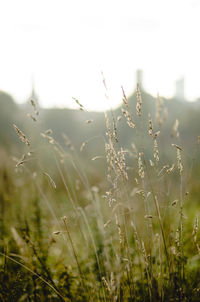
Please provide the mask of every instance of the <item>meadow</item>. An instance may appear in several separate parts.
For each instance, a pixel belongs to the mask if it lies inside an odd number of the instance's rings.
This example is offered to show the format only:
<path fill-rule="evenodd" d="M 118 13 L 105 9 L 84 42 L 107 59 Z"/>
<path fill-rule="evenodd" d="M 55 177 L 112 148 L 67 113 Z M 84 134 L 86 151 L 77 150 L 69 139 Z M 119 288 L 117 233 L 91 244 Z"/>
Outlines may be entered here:
<path fill-rule="evenodd" d="M 167 121 L 166 111 L 159 97 L 153 109 L 155 114 L 143 113 L 143 102 L 139 87 L 137 87 L 137 99 L 134 116 L 124 91 L 121 116 L 115 116 L 112 110 L 105 113 L 106 132 L 102 144 L 103 154 L 96 154 L 87 162 L 83 160 L 84 149 L 88 147 L 86 142 L 80 141 L 80 149 L 75 148 L 69 138 L 64 134 L 62 144 L 55 139 L 53 129 L 45 129 L 37 135 L 44 141 L 42 146 L 33 146 L 31 134 L 26 128 L 21 129 L 14 123 L 13 130 L 24 148 L 20 155 L 1 153 L 0 189 L 0 301 L 106 301 L 116 302 L 123 301 L 200 301 L 200 234 L 198 229 L 200 176 L 199 147 L 200 137 L 193 137 L 195 144 L 185 151 L 178 119 L 171 125 L 171 132 L 166 134 L 165 125 Z M 133 140 L 128 147 L 121 144 L 120 133 L 120 119 L 125 120 L 127 129 L 133 133 Z M 29 116 L 31 123 L 40 116 L 36 105 L 32 99 L 31 105 L 35 113 Z M 86 109 L 75 99 L 81 111 Z"/>

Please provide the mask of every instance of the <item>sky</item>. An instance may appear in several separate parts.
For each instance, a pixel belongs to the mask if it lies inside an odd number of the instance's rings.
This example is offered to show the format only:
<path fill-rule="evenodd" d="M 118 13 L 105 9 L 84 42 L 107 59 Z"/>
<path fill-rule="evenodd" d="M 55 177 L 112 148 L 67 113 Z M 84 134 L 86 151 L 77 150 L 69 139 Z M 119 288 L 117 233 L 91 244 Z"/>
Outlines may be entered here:
<path fill-rule="evenodd" d="M 154 95 L 159 94 L 168 97 L 174 96 L 175 81 L 181 77 L 185 77 L 185 93 L 188 100 L 194 100 L 200 96 L 200 4 L 200 0 L 42 0 L 0 0 L 0 89 L 11 94 L 17 102 L 22 103 L 29 97 L 33 83 L 40 100 L 40 104 L 45 107 L 78 107 L 73 98 L 77 99 L 87 110 L 105 110 L 118 105 L 122 100 L 121 85 L 129 96 L 134 89 L 136 81 L 135 74 L 137 69 L 143 69 L 143 85 L 148 92 Z M 105 89 L 102 82 L 102 71 L 106 82 L 109 98 L 105 98 Z"/>

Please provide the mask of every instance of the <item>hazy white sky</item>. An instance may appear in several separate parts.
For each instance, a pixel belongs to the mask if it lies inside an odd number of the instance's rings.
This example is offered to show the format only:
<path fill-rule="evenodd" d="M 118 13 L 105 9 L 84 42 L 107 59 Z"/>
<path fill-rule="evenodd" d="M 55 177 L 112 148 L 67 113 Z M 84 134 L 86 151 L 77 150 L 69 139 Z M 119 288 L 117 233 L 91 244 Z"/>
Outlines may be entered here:
<path fill-rule="evenodd" d="M 32 78 L 34 78 L 35 88 L 43 106 L 75 106 L 72 97 L 77 98 L 86 108 L 99 110 L 118 105 L 121 100 L 121 91 L 120 87 L 122 84 L 128 96 L 135 87 L 135 71 L 139 68 L 144 70 L 144 87 L 151 93 L 172 96 L 174 92 L 174 83 L 177 78 L 185 76 L 186 84 L 186 97 L 192 100 L 200 96 L 200 0 L 81 0 L 0 0 L 0 89 L 11 93 L 18 102 L 23 102 L 30 93 Z M 106 100 L 104 96 L 104 88 L 102 84 L 101 71 L 103 71 L 109 89 L 110 101 Z"/>

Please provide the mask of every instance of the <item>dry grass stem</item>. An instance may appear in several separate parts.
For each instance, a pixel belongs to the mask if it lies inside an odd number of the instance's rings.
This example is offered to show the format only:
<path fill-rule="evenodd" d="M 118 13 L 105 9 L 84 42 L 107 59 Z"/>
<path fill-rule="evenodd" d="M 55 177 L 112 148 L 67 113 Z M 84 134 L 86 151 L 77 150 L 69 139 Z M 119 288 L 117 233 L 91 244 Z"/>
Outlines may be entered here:
<path fill-rule="evenodd" d="M 48 173 L 44 172 L 43 171 L 43 175 L 45 175 L 48 179 L 51 185 L 54 189 L 56 189 L 56 185 L 53 179 L 52 178 Z"/>
<path fill-rule="evenodd" d="M 81 152 L 84 150 L 88 143 L 88 141 L 84 141 L 81 146 L 80 149 Z"/>

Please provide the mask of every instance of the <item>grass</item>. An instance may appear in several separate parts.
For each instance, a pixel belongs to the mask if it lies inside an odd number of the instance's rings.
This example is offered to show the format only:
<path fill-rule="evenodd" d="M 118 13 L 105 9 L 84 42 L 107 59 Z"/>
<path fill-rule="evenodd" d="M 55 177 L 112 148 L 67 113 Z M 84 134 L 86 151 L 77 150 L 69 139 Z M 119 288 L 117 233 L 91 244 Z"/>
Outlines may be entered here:
<path fill-rule="evenodd" d="M 188 155 L 184 152 L 178 132 L 178 122 L 172 126 L 173 135 L 169 150 L 175 150 L 173 159 L 167 158 L 162 151 L 162 147 L 165 110 L 158 99 L 155 121 L 151 116 L 145 117 L 142 113 L 142 100 L 138 85 L 137 94 L 136 116 L 133 118 L 127 99 L 123 90 L 123 107 L 122 112 L 127 122 L 127 127 L 131 128 L 137 145 L 132 144 L 129 150 L 125 150 L 120 144 L 120 136 L 118 130 L 118 121 L 112 112 L 105 114 L 107 132 L 105 138 L 105 157 L 95 155 L 90 163 L 96 167 L 96 173 L 91 176 L 87 166 L 79 158 L 78 152 L 73 148 L 71 142 L 67 139 L 66 149 L 56 141 L 51 130 L 42 133 L 42 139 L 46 141 L 44 154 L 52 157 L 47 166 L 40 156 L 40 152 L 31 145 L 31 140 L 15 124 L 14 127 L 19 137 L 26 148 L 25 153 L 19 158 L 14 158 L 16 167 L 9 161 L 5 162 L 0 174 L 0 301 L 158 301 L 200 301 L 200 275 L 199 271 L 200 253 L 198 224 L 199 208 L 198 200 L 199 196 L 199 168 L 194 163 L 196 151 Z M 106 170 L 103 176 L 99 173 L 102 161 L 106 161 Z M 37 119 L 39 114 L 36 105 L 32 102 Z M 150 140 L 148 148 L 144 148 L 146 139 Z"/>

